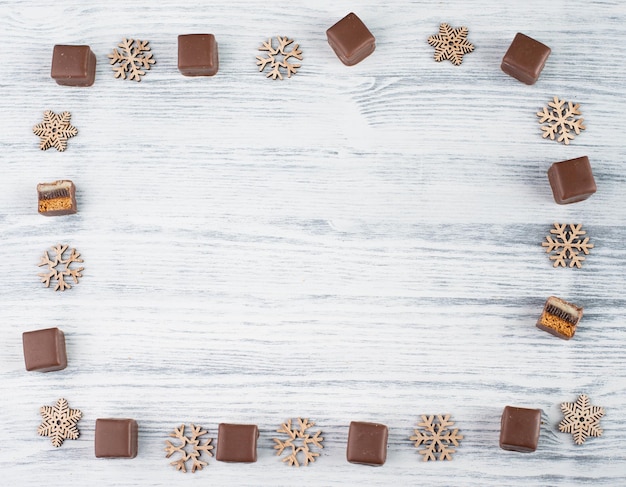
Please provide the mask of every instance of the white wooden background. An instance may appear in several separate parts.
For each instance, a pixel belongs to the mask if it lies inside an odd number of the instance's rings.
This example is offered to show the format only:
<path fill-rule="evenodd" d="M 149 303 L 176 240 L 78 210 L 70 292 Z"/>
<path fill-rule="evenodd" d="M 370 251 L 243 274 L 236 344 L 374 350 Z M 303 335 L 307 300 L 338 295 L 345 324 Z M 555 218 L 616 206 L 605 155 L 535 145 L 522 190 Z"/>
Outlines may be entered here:
<path fill-rule="evenodd" d="M 623 485 L 626 481 L 626 342 L 624 337 L 626 226 L 624 115 L 626 111 L 626 5 L 621 1 L 331 1 L 158 1 L 0 0 L 0 273 L 2 277 L 0 367 L 0 485 L 155 485 L 457 485 L 470 486 Z M 219 422 L 257 423 L 261 431 L 258 463 L 247 465 L 215 462 L 196 474 L 175 472 L 164 456 L 167 433 L 183 422 L 204 425 L 214 439 Z M 323 431 L 326 445 L 318 462 L 307 468 L 288 468 L 274 455 L 272 439 L 282 420 L 309 416 Z M 451 462 L 424 463 L 408 439 L 421 414 L 451 413 L 465 438 Z M 545 173 L 551 163 L 588 154 L 599 191 L 587 201 L 567 206 L 555 205 Z M 376 53 L 354 68 L 342 65 L 327 44 L 325 30 L 350 11 L 356 11 L 377 38 Z M 540 244 L 554 222 L 584 223 L 595 246 L 582 269 L 553 269 Z M 53 326 L 66 332 L 69 367 L 50 375 L 24 371 L 21 332 Z M 96 82 L 91 88 L 61 88 L 49 76 L 52 47 L 56 43 L 89 44 L 98 58 Z M 83 281 L 67 293 L 55 293 L 39 284 L 36 264 L 44 249 L 59 242 L 71 244 L 85 257 Z M 544 410 L 539 448 L 534 454 L 507 453 L 498 447 L 500 414 L 506 404 Z M 518 30 L 553 48 L 538 84 L 529 87 L 500 72 L 500 60 Z M 133 417 L 140 424 L 139 455 L 135 460 L 96 459 L 92 450 L 97 417 Z M 381 468 L 353 465 L 344 460 L 349 421 L 377 421 L 390 426 L 388 462 Z M 555 95 L 580 103 L 587 128 L 569 147 L 542 139 L 535 113 Z M 560 402 L 573 402 L 581 392 L 606 409 L 603 435 L 577 448 L 569 435 L 557 432 Z M 220 70 L 214 78 L 185 78 L 177 70 L 177 34 L 214 33 L 219 44 Z M 272 82 L 256 71 L 255 56 L 263 39 L 286 34 L 300 44 L 304 57 L 302 70 L 290 80 Z M 40 407 L 61 397 L 83 411 L 80 439 L 56 448 L 36 434 Z M 115 80 L 106 55 L 126 36 L 150 40 L 157 63 L 141 83 Z M 585 314 L 574 340 L 564 342 L 534 327 L 546 298 L 554 294 L 584 307 Z M 459 67 L 434 61 L 426 37 L 436 33 L 440 22 L 466 26 L 475 49 Z M 71 178 L 77 186 L 78 215 L 45 219 L 36 212 L 36 183 Z M 32 129 L 46 109 L 70 111 L 79 135 L 69 141 L 67 152 L 40 151 Z"/>

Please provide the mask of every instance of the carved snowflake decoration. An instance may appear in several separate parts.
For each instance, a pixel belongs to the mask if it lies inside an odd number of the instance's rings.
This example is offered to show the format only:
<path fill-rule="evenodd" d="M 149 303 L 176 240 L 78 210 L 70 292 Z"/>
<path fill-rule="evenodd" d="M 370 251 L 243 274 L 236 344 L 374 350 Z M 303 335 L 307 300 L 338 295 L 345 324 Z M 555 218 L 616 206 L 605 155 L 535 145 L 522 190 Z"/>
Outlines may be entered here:
<path fill-rule="evenodd" d="M 545 242 L 542 242 L 542 246 L 546 248 L 546 253 L 553 253 L 549 258 L 554 261 L 553 267 L 566 266 L 566 261 L 570 259 L 569 268 L 574 267 L 581 268 L 582 262 L 586 259 L 581 253 L 588 255 L 590 250 L 595 246 L 589 242 L 589 237 L 581 238 L 584 235 L 586 235 L 586 231 L 582 230 L 582 224 L 569 224 L 570 232 L 567 231 L 567 224 L 554 223 L 555 228 L 550 230 L 551 234 L 556 235 L 555 239 L 548 235 Z"/>
<path fill-rule="evenodd" d="M 38 267 L 47 266 L 49 272 L 37 274 L 46 287 L 50 287 L 51 281 L 56 281 L 55 291 L 63 291 L 72 287 L 64 278 L 70 275 L 76 285 L 79 281 L 78 278 L 82 276 L 83 267 L 75 268 L 70 267 L 74 263 L 82 263 L 83 261 L 76 249 L 70 249 L 69 256 L 64 258 L 64 254 L 68 249 L 68 245 L 59 244 L 51 247 L 53 252 L 52 257 L 47 250 L 44 252 Z"/>
<path fill-rule="evenodd" d="M 540 119 L 539 124 L 547 124 L 540 127 L 543 132 L 543 139 L 548 137 L 552 140 L 555 140 L 556 136 L 559 135 L 557 141 L 568 145 L 575 137 L 571 130 L 577 135 L 586 128 L 583 124 L 584 119 L 574 117 L 582 114 L 579 109 L 580 105 L 560 100 L 555 96 L 552 102 L 548 102 L 548 107 L 544 107 L 541 112 L 537 112 L 537 115 Z"/>
<path fill-rule="evenodd" d="M 572 434 L 576 445 L 582 445 L 589 436 L 600 437 L 603 431 L 599 426 L 600 418 L 604 416 L 605 412 L 602 407 L 595 406 L 591 406 L 587 395 L 581 394 L 575 403 L 561 403 L 561 409 L 564 415 L 564 419 L 559 423 L 559 431 Z"/>
<path fill-rule="evenodd" d="M 180 445 L 175 445 L 166 439 L 166 458 L 170 458 L 175 453 L 180 454 L 180 459 L 169 463 L 175 467 L 177 471 L 187 472 L 186 465 L 187 461 L 192 461 L 191 471 L 193 474 L 197 470 L 201 470 L 209 464 L 199 458 L 203 452 L 209 457 L 213 456 L 211 452 L 214 448 L 211 444 L 212 438 L 205 439 L 203 444 L 201 437 L 208 433 L 200 428 L 190 423 L 191 431 L 190 435 L 185 435 L 185 426 L 183 423 L 179 428 L 175 428 L 173 432 L 169 436 L 180 440 Z"/>
<path fill-rule="evenodd" d="M 82 416 L 82 411 L 75 409 L 70 409 L 66 399 L 60 398 L 57 402 L 55 406 L 43 406 L 39 409 L 43 419 L 42 423 L 38 428 L 38 434 L 41 436 L 49 436 L 54 447 L 60 447 L 63 443 L 65 439 L 78 439 L 80 433 L 77 427 L 78 422 Z"/>
<path fill-rule="evenodd" d="M 468 34 L 467 27 L 452 28 L 448 23 L 441 23 L 439 30 L 439 34 L 428 37 L 428 43 L 435 48 L 435 52 L 434 57 L 435 61 L 440 62 L 444 60 L 450 60 L 453 64 L 458 66 L 462 63 L 464 54 L 474 51 L 474 45 L 468 42 L 466 38 Z"/>
<path fill-rule="evenodd" d="M 41 138 L 39 146 L 41 150 L 46 150 L 53 147 L 60 151 L 65 151 L 67 147 L 67 140 L 72 137 L 76 136 L 78 132 L 76 128 L 70 124 L 71 113 L 66 111 L 56 115 L 54 112 L 48 110 L 44 112 L 44 117 L 42 123 L 38 124 L 33 127 L 33 132 Z"/>
<path fill-rule="evenodd" d="M 152 57 L 151 49 L 148 45 L 150 41 L 145 41 L 130 39 L 125 39 L 117 46 L 122 48 L 122 52 L 115 49 L 108 56 L 111 65 L 120 64 L 112 69 L 115 73 L 115 78 L 121 77 L 122 79 L 126 79 L 127 72 L 129 80 L 141 81 L 141 77 L 146 74 L 145 70 L 150 70 L 151 66 L 157 62 Z"/>
<path fill-rule="evenodd" d="M 315 422 L 310 422 L 306 419 L 297 418 L 298 426 L 292 426 L 292 420 L 290 419 L 277 430 L 278 433 L 284 433 L 288 438 L 284 441 L 275 437 L 273 440 L 276 444 L 273 448 L 277 450 L 276 455 L 280 456 L 286 449 L 290 454 L 281 460 L 291 466 L 299 467 L 298 454 L 302 453 L 302 461 L 305 466 L 315 461 L 315 458 L 319 456 L 318 452 L 311 451 L 311 445 L 323 450 L 321 431 L 317 431 L 313 436 L 306 431 L 315 425 Z"/>
<path fill-rule="evenodd" d="M 463 439 L 463 435 L 458 434 L 458 429 L 450 430 L 449 427 L 455 424 L 449 420 L 451 415 L 437 415 L 437 421 L 434 416 L 421 415 L 422 422 L 418 423 L 419 428 L 414 430 L 415 435 L 411 436 L 410 440 L 415 442 L 416 448 L 423 444 L 426 447 L 418 451 L 423 457 L 423 461 L 436 460 L 452 460 L 451 455 L 457 451 L 452 446 L 459 447 L 459 441 Z"/>
<path fill-rule="evenodd" d="M 280 68 L 284 69 L 289 79 L 301 66 L 288 61 L 292 58 L 302 61 L 302 54 L 297 43 L 290 51 L 286 51 L 287 46 L 291 45 L 294 41 L 284 37 L 277 36 L 278 45 L 275 49 L 273 46 L 273 39 L 271 38 L 261 46 L 258 50 L 264 52 L 268 52 L 267 57 L 261 56 L 257 56 L 257 64 L 261 73 L 269 64 L 271 69 L 268 73 L 266 77 L 272 77 L 274 80 L 278 78 L 282 80 L 283 78 Z"/>

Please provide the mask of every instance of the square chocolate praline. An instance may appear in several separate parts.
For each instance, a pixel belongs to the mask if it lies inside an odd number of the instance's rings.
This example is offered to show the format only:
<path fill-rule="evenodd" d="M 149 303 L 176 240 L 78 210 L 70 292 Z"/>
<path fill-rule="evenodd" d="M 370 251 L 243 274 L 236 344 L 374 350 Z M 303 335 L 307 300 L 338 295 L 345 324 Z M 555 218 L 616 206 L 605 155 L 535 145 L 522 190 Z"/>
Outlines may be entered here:
<path fill-rule="evenodd" d="M 387 452 L 388 430 L 387 426 L 381 424 L 365 422 L 350 422 L 346 456 L 348 462 L 376 466 L 380 466 L 384 464 L 386 460 Z"/>
<path fill-rule="evenodd" d="M 178 35 L 178 68 L 181 73 L 186 76 L 214 76 L 218 71 L 219 64 L 218 55 L 218 46 L 213 34 L 191 34 L 187 35 Z"/>
<path fill-rule="evenodd" d="M 257 441 L 259 434 L 257 425 L 241 424 L 231 424 L 221 423 L 218 427 L 218 432 L 216 460 L 226 462 L 252 463 L 257 461 Z"/>
<path fill-rule="evenodd" d="M 85 87 L 90 86 L 95 82 L 96 62 L 96 57 L 88 45 L 54 45 L 51 72 L 51 77 L 60 85 L 68 86 Z"/>
<path fill-rule="evenodd" d="M 353 13 L 349 13 L 348 15 L 329 28 L 326 33 L 329 44 L 339 58 L 345 65 L 350 66 L 357 64 L 375 51 L 375 38 L 357 15 Z"/>
<path fill-rule="evenodd" d="M 61 370 L 67 367 L 67 361 L 65 339 L 64 334 L 59 328 L 49 328 L 28 332 L 24 332 L 22 336 L 23 340 L 23 350 L 26 370 L 31 371 L 48 372 Z"/>
<path fill-rule="evenodd" d="M 136 421 L 132 419 L 105 418 L 107 419 L 96 419 L 95 436 L 95 456 L 98 458 L 132 458 L 136 457 L 138 449 L 138 425 Z"/>
<path fill-rule="evenodd" d="M 551 51 L 549 47 L 521 33 L 517 33 L 509 48 L 503 58 L 501 65 L 501 69 L 507 74 L 529 85 L 533 84 L 537 81 Z"/>
<path fill-rule="evenodd" d="M 548 177 L 555 201 L 559 204 L 569 204 L 585 200 L 595 193 L 597 189 L 589 160 L 587 156 L 581 157 L 560 162 L 554 163 L 548 171 Z"/>
<path fill-rule="evenodd" d="M 499 444 L 501 449 L 522 452 L 534 452 L 537 448 L 540 431 L 541 419 L 541 410 L 506 406 L 501 417 L 501 427 Z"/>

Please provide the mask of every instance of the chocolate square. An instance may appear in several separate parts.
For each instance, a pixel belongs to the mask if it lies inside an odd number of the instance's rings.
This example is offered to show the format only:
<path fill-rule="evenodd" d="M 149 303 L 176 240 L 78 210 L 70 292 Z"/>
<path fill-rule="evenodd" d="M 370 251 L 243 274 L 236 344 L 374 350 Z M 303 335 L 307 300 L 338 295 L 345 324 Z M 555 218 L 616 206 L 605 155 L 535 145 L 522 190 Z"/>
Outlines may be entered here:
<path fill-rule="evenodd" d="M 77 208 L 75 194 L 75 186 L 71 180 L 59 180 L 52 183 L 41 183 L 37 185 L 38 201 L 38 213 L 45 216 L 58 216 L 77 213 Z"/>
<path fill-rule="evenodd" d="M 27 371 L 32 371 L 47 372 L 61 370 L 67 367 L 67 359 L 64 333 L 59 328 L 49 328 L 28 332 L 24 332 L 22 337 L 25 365 Z"/>
<path fill-rule="evenodd" d="M 501 449 L 522 452 L 534 452 L 537 447 L 540 432 L 541 418 L 541 410 L 506 406 L 504 409 L 501 420 L 501 428 L 499 444 Z"/>
<path fill-rule="evenodd" d="M 549 47 L 521 33 L 517 33 L 502 61 L 501 68 L 505 73 L 529 85 L 533 84 L 537 81 L 551 51 Z"/>
<path fill-rule="evenodd" d="M 348 462 L 376 466 L 380 466 L 384 464 L 386 460 L 387 452 L 388 430 L 387 426 L 381 424 L 364 422 L 350 422 L 346 456 Z"/>
<path fill-rule="evenodd" d="M 218 427 L 218 438 L 217 445 L 216 460 L 226 462 L 234 462 L 249 463 L 256 462 L 257 458 L 257 441 L 259 434 L 257 425 L 239 424 L 229 424 L 221 423 Z"/>
<path fill-rule="evenodd" d="M 186 76 L 214 76 L 218 71 L 219 64 L 218 55 L 218 46 L 213 34 L 191 34 L 187 35 L 178 35 L 178 68 L 181 73 Z"/>
<path fill-rule="evenodd" d="M 98 458 L 132 458 L 136 457 L 138 449 L 138 425 L 136 421 L 132 419 L 97 419 L 95 430 L 95 456 Z"/>
<path fill-rule="evenodd" d="M 559 204 L 569 204 L 585 200 L 595 193 L 597 189 L 588 157 L 585 156 L 560 162 L 554 163 L 548 171 L 548 177 L 555 201 Z"/>
<path fill-rule="evenodd" d="M 551 295 L 546 302 L 543 311 L 536 324 L 537 327 L 560 338 L 568 340 L 574 336 L 578 324 L 583 314 L 583 308 L 567 302 Z"/>
<path fill-rule="evenodd" d="M 345 65 L 350 66 L 357 64 L 375 51 L 375 38 L 356 14 L 350 13 L 331 27 L 326 31 L 328 42 L 331 47 L 339 58 Z"/>
<path fill-rule="evenodd" d="M 96 63 L 96 58 L 94 54 L 87 45 L 54 45 L 51 72 L 51 76 L 59 85 L 83 87 L 90 86 L 94 83 L 95 79 Z"/>

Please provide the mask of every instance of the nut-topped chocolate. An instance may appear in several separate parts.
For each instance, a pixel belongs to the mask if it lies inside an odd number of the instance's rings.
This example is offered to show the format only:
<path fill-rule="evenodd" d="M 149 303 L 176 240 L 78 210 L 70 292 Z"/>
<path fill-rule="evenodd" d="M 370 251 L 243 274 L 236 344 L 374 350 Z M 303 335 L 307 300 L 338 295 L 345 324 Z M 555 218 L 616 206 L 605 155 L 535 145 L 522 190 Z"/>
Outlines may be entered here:
<path fill-rule="evenodd" d="M 218 71 L 219 66 L 218 53 L 218 46 L 213 34 L 188 34 L 188 35 L 178 35 L 178 68 L 181 73 L 186 76 L 214 76 Z"/>
<path fill-rule="evenodd" d="M 540 42 L 521 33 L 517 33 L 515 37 L 503 58 L 501 65 L 502 71 L 524 83 L 530 85 L 534 84 L 538 79 L 551 52 L 550 48 Z"/>
<path fill-rule="evenodd" d="M 37 185 L 38 201 L 38 213 L 47 216 L 57 216 L 77 213 L 77 208 L 75 194 L 75 186 L 71 180 L 58 180 L 51 183 L 41 183 Z"/>
<path fill-rule="evenodd" d="M 375 48 L 375 38 L 358 16 L 353 13 L 349 13 L 348 15 L 329 28 L 326 33 L 329 44 L 339 58 L 345 65 L 350 66 L 357 64 L 374 52 Z"/>
<path fill-rule="evenodd" d="M 54 45 L 51 70 L 51 76 L 59 85 L 81 87 L 91 86 L 95 82 L 96 63 L 96 59 L 95 55 L 87 45 Z"/>

